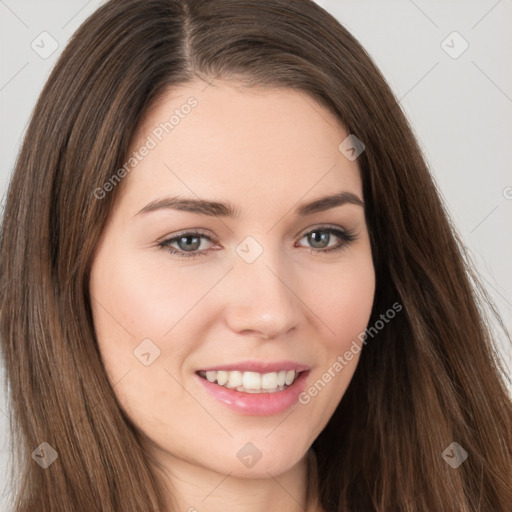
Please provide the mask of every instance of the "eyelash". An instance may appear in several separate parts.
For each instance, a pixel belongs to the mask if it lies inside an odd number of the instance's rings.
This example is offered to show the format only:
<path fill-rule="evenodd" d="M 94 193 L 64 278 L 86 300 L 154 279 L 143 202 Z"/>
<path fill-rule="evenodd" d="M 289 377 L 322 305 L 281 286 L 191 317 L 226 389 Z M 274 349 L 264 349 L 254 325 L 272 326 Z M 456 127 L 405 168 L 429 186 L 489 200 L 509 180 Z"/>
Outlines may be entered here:
<path fill-rule="evenodd" d="M 299 238 L 301 239 L 310 234 L 316 232 L 325 232 L 338 237 L 342 241 L 336 246 L 323 249 L 310 248 L 310 252 L 314 254 L 335 252 L 345 248 L 358 237 L 352 231 L 339 229 L 332 227 L 318 227 L 307 232 Z M 199 231 L 191 231 L 181 233 L 173 237 L 158 243 L 159 247 L 181 258 L 194 258 L 198 256 L 204 256 L 210 251 L 208 250 L 189 252 L 178 250 L 170 247 L 170 244 L 174 243 L 183 238 L 194 237 L 204 238 L 211 242 L 214 242 L 206 233 Z"/>

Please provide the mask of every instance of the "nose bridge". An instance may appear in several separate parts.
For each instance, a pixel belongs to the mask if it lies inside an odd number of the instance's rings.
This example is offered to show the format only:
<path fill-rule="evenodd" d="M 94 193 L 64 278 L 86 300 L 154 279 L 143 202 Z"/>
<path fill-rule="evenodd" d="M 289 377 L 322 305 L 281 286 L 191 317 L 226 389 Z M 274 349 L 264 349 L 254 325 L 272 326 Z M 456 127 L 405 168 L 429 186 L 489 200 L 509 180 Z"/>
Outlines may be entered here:
<path fill-rule="evenodd" d="M 274 337 L 285 333 L 297 325 L 300 317 L 298 300 L 290 288 L 291 273 L 292 267 L 287 266 L 277 246 L 271 245 L 269 240 L 261 241 L 266 237 L 259 237 L 259 241 L 252 237 L 248 237 L 237 246 L 234 261 L 234 268 L 229 277 L 232 288 L 231 293 L 227 294 L 228 300 L 226 304 L 226 319 L 232 330 L 239 332 L 250 331 L 268 337 Z"/>

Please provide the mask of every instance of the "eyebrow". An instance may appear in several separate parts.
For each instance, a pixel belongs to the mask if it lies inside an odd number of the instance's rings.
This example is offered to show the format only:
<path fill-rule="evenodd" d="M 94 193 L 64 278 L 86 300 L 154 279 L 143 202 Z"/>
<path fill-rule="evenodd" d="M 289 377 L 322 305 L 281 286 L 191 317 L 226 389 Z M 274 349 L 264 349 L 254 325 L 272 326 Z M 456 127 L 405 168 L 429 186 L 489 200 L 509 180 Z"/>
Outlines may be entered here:
<path fill-rule="evenodd" d="M 233 204 L 201 199 L 185 198 L 173 196 L 155 200 L 149 203 L 135 215 L 146 214 L 164 209 L 169 209 L 190 212 L 210 216 L 226 217 L 235 218 L 239 217 L 239 211 Z M 299 216 L 304 216 L 323 211 L 346 204 L 352 204 L 360 206 L 364 208 L 364 202 L 355 193 L 344 191 L 337 194 L 322 197 L 301 205 L 295 209 L 295 214 Z"/>

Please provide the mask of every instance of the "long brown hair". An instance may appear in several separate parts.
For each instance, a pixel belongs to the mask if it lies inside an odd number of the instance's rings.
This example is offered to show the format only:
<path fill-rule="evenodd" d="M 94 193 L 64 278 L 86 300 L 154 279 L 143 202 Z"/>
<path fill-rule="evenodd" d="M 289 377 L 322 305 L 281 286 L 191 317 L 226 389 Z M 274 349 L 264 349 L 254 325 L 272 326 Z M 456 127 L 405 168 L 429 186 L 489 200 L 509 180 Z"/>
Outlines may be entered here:
<path fill-rule="evenodd" d="M 199 77 L 207 83 L 218 78 L 235 80 L 246 86 L 285 87 L 304 91 L 335 114 L 343 126 L 366 145 L 358 159 L 377 281 L 371 325 L 396 301 L 404 310 L 365 345 L 351 383 L 329 423 L 314 443 L 319 501 L 327 512 L 509 511 L 512 503 L 512 404 L 505 385 L 506 375 L 496 350 L 486 312 L 496 312 L 472 271 L 463 246 L 455 233 L 402 109 L 366 52 L 338 21 L 310 0 L 110 0 L 85 21 L 64 50 L 38 100 L 23 143 L 8 193 L 1 234 L 1 343 L 11 404 L 11 439 L 17 451 L 12 479 L 16 512 L 87 512 L 165 511 L 166 498 L 159 468 L 142 447 L 144 438 L 121 409 L 101 361 L 92 320 L 88 282 L 92 255 L 120 188 L 116 186 L 99 201 L 94 193 L 123 166 L 133 133 L 147 108 L 165 91 Z M 44 471 L 30 456 L 43 441 L 57 450 L 58 459 Z M 468 453 L 467 461 L 453 469 L 440 454 L 455 441 Z"/>

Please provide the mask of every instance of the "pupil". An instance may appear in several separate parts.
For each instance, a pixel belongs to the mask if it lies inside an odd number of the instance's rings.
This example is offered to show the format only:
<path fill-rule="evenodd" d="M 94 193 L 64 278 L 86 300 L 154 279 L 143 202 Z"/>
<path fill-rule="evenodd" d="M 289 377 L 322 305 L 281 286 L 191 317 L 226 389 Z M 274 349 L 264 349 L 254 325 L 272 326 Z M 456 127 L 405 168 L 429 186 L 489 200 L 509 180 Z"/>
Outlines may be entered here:
<path fill-rule="evenodd" d="M 318 231 L 310 233 L 309 237 L 309 241 L 313 247 L 318 248 L 319 246 L 316 244 L 320 244 L 320 247 L 320 248 L 325 246 L 321 244 L 328 241 L 329 233 Z M 316 234 L 321 236 L 314 236 Z"/>
<path fill-rule="evenodd" d="M 180 244 L 180 249 L 187 251 L 190 251 L 197 250 L 200 245 L 200 238 L 196 236 L 184 236 L 183 238 L 182 236 L 178 242 L 179 246 Z M 195 244 L 193 241 L 192 244 L 184 247 L 181 246 L 182 243 L 187 243 L 183 241 L 185 241 L 192 240 L 190 239 L 195 240 Z"/>

